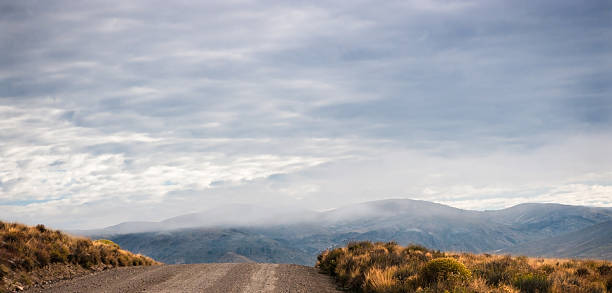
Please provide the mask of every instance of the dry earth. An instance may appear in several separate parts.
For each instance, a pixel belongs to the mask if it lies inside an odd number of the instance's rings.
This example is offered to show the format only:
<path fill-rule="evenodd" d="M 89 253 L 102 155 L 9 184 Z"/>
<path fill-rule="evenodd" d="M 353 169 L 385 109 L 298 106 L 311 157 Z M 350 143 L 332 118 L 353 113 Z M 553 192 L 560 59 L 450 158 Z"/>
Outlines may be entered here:
<path fill-rule="evenodd" d="M 318 272 L 316 268 L 303 266 L 286 264 L 234 263 L 207 264 L 169 265 L 142 267 L 129 267 L 113 269 L 69 280 L 59 282 L 45 287 L 31 288 L 25 292 L 155 292 L 338 292 L 331 278 Z"/>

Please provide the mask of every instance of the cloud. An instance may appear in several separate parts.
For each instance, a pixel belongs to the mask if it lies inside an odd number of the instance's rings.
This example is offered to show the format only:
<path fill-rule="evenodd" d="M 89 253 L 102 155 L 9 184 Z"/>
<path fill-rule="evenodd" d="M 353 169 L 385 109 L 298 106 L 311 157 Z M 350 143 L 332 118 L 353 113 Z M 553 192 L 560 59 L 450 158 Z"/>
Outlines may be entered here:
<path fill-rule="evenodd" d="M 469 1 L 418 1 L 363 2 L 332 2 L 232 1 L 191 3 L 97 1 L 87 3 L 22 1 L 2 4 L 0 16 L 0 140 L 0 199 L 2 218 L 72 227 L 109 225 L 124 220 L 158 219 L 197 210 L 201 206 L 241 203 L 292 204 L 323 210 L 352 202 L 392 197 L 421 198 L 474 209 L 498 208 L 525 201 L 554 201 L 577 204 L 610 205 L 610 146 L 612 135 L 612 88 L 608 85 L 611 72 L 609 2 L 545 1 L 541 2 Z"/>

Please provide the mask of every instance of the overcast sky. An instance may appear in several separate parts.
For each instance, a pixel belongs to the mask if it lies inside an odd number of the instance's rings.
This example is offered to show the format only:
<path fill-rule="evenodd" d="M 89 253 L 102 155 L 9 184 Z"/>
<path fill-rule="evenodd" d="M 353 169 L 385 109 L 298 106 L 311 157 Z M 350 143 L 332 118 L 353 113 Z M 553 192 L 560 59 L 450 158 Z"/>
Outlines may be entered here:
<path fill-rule="evenodd" d="M 223 1 L 0 1 L 0 219 L 65 228 L 101 227 L 129 220 L 157 220 L 231 203 L 292 206 L 322 210 L 358 202 L 387 198 L 425 199 L 467 209 L 498 209 L 524 202 L 549 202 L 612 207 L 612 2 L 608 1 L 295 1 Z"/>

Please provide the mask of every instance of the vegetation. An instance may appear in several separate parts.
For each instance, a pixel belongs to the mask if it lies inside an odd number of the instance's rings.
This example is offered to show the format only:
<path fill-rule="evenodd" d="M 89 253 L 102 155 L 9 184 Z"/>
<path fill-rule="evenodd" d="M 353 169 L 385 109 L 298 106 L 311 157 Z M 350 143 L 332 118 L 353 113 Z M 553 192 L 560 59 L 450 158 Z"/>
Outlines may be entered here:
<path fill-rule="evenodd" d="M 32 227 L 16 223 L 7 223 L 0 221 L 0 292 L 8 291 L 11 287 L 29 285 L 32 281 L 30 277 L 34 271 L 44 269 L 50 266 L 60 264 L 70 265 L 89 270 L 97 267 L 134 266 L 159 264 L 150 258 L 123 250 L 116 244 L 109 240 L 99 240 L 93 241 L 89 239 L 70 236 L 59 231 L 49 229 L 42 225 Z"/>
<path fill-rule="evenodd" d="M 326 250 L 318 256 L 317 266 L 321 272 L 334 276 L 340 286 L 347 290 L 355 292 L 381 292 L 385 293 L 406 292 L 511 292 L 542 293 L 546 292 L 597 293 L 612 292 L 612 264 L 606 261 L 585 260 L 549 259 L 505 256 L 485 254 L 447 253 L 432 250 L 416 245 L 404 247 L 393 242 L 385 243 L 374 243 L 365 241 L 350 243 L 345 247 Z"/>

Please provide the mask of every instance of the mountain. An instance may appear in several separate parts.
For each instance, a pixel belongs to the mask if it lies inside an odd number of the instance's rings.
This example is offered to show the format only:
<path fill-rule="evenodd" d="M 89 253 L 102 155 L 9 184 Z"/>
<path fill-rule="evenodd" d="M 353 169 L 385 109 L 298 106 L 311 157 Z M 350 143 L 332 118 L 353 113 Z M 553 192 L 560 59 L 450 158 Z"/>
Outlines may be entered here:
<path fill-rule="evenodd" d="M 583 229 L 558 236 L 527 243 L 501 250 L 505 253 L 522 254 L 532 256 L 570 258 L 587 258 L 612 260 L 612 220 L 606 222 L 597 224 Z"/>
<path fill-rule="evenodd" d="M 544 204 L 528 203 L 514 206 L 506 209 L 494 211 L 487 211 L 490 220 L 505 224 L 510 225 L 515 229 L 531 236 L 543 238 L 578 230 L 595 224 L 604 222 L 610 219 L 612 209 L 608 208 L 563 205 L 559 204 Z"/>
<path fill-rule="evenodd" d="M 316 212 L 304 209 L 292 208 L 272 208 L 253 205 L 237 204 L 232 204 L 213 208 L 197 213 L 192 213 L 171 218 L 158 222 L 137 221 L 121 223 L 117 225 L 107 227 L 102 229 L 88 230 L 73 230 L 68 232 L 78 235 L 91 236 L 93 235 L 98 236 L 149 232 L 166 231 L 189 228 L 217 228 L 222 227 L 226 228 L 247 226 L 251 227 L 277 225 L 277 223 L 288 224 L 314 222 L 319 214 Z"/>
<path fill-rule="evenodd" d="M 196 228 L 171 231 L 137 233 L 117 235 L 112 237 L 113 241 L 136 252 L 152 257 L 159 261 L 166 263 L 201 263 L 234 262 L 287 263 L 306 264 L 313 265 L 312 252 L 299 249 L 298 246 L 282 239 L 275 239 L 253 230 L 242 229 Z"/>
<path fill-rule="evenodd" d="M 403 199 L 392 199 L 355 204 L 333 210 L 322 212 L 303 210 L 285 210 L 243 205 L 233 205 L 211 209 L 205 212 L 185 215 L 158 222 L 135 222 L 125 223 L 99 230 L 82 233 L 99 237 L 104 236 L 133 251 L 145 254 L 168 263 L 216 262 L 231 259 L 237 256 L 256 261 L 314 264 L 315 256 L 324 249 L 345 244 L 350 241 L 366 240 L 377 241 L 395 241 L 401 244 L 418 243 L 434 249 L 473 252 L 497 252 L 578 231 L 612 220 L 612 209 L 554 204 L 523 204 L 497 211 L 478 211 L 464 210 L 432 202 Z M 600 244 L 612 243 L 612 237 L 601 238 Z M 569 248 L 567 256 L 579 256 Z M 599 252 L 605 256 L 608 247 Z"/>

